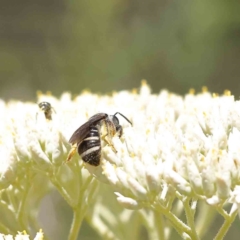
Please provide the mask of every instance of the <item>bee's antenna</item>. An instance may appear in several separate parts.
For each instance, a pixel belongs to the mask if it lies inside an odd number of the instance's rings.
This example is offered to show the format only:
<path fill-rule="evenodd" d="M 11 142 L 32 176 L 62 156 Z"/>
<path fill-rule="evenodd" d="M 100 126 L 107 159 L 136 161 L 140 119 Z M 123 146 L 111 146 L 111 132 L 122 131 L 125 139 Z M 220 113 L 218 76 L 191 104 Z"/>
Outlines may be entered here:
<path fill-rule="evenodd" d="M 120 114 L 124 119 L 125 117 L 126 122 L 127 120 L 132 126 L 132 123 L 129 119 L 119 112 L 117 112 L 112 116 L 116 116 L 114 115 Z"/>

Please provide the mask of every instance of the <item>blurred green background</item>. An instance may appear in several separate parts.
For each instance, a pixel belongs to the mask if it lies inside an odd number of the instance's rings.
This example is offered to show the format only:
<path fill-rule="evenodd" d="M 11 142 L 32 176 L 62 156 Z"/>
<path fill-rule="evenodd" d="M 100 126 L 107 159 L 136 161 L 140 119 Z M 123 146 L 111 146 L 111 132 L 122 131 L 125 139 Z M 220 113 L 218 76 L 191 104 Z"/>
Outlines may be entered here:
<path fill-rule="evenodd" d="M 88 1 L 41 0 L 2 0 L 0 10 L 0 97 L 6 99 L 16 98 L 23 100 L 35 100 L 35 90 L 51 91 L 58 96 L 64 91 L 70 91 L 76 94 L 87 88 L 95 92 L 107 93 L 113 90 L 130 89 L 139 87 L 141 79 L 146 79 L 155 93 L 164 88 L 184 95 L 192 87 L 199 91 L 205 84 L 211 91 L 221 93 L 227 88 L 238 98 L 240 94 L 240 2 L 232 0 L 170 1 L 153 1 L 120 0 Z"/>

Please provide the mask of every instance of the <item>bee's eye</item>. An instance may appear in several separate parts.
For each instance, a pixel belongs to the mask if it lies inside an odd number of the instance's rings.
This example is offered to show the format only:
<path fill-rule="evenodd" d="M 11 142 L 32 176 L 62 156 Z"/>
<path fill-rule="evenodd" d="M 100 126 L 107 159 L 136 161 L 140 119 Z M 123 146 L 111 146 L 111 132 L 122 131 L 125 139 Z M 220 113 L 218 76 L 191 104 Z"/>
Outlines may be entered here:
<path fill-rule="evenodd" d="M 113 115 L 112 120 L 115 126 L 118 126 L 119 125 L 119 121 L 117 117 L 115 115 L 114 117 Z"/>
<path fill-rule="evenodd" d="M 119 126 L 116 126 L 116 132 L 117 132 L 119 137 L 121 137 L 123 132 L 123 130 L 121 125 L 117 125 Z"/>

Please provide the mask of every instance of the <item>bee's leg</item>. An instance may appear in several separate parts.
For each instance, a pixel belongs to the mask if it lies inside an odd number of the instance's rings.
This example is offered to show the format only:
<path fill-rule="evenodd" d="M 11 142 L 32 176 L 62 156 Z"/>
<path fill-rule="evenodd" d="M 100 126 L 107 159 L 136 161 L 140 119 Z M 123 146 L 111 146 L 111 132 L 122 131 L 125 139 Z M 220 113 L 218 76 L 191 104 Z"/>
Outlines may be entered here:
<path fill-rule="evenodd" d="M 76 152 L 77 146 L 76 145 L 72 146 L 72 147 L 68 155 L 66 162 L 70 161 L 72 157 Z"/>
<path fill-rule="evenodd" d="M 108 134 L 106 134 L 102 136 L 102 138 L 112 149 L 116 154 L 117 152 L 117 151 L 114 146 L 112 141 L 109 137 L 108 139 Z"/>

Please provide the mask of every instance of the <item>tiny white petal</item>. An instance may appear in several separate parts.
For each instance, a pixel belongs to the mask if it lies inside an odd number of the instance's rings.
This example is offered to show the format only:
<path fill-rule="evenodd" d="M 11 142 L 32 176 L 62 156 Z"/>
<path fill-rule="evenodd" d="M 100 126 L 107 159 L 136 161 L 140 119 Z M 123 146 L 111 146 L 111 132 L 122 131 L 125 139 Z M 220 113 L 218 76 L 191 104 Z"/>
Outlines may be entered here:
<path fill-rule="evenodd" d="M 240 206 L 238 204 L 234 203 L 234 205 L 233 203 L 229 214 L 231 215 L 231 214 L 237 210 L 238 210 L 238 216 L 240 213 Z"/>
<path fill-rule="evenodd" d="M 128 178 L 129 178 L 128 174 L 120 168 L 117 168 L 116 170 L 116 174 L 118 178 L 119 182 L 123 187 L 128 188 L 129 186 Z"/>
<path fill-rule="evenodd" d="M 150 191 L 158 191 L 160 189 L 161 183 L 159 177 L 158 171 L 157 171 L 156 167 L 152 166 L 148 166 L 150 167 L 147 167 L 146 172 L 146 179 L 147 185 Z"/>
<path fill-rule="evenodd" d="M 221 202 L 218 196 L 211 196 L 213 197 L 209 198 L 206 200 L 209 205 L 217 205 Z"/>
<path fill-rule="evenodd" d="M 15 175 L 17 168 L 17 157 L 15 153 L 9 148 L 5 145 L 0 144 L 0 150 L 1 154 L 0 163 L 0 188 L 4 188 L 8 186 L 15 177 Z"/>
<path fill-rule="evenodd" d="M 161 193 L 160 199 L 163 201 L 166 197 L 168 192 L 169 188 L 166 183 L 165 185 L 164 183 L 163 189 Z"/>
<path fill-rule="evenodd" d="M 201 173 L 202 177 L 202 184 L 205 195 L 208 197 L 212 196 L 215 192 L 215 179 L 216 181 L 215 174 L 211 166 L 205 166 L 205 168 L 203 168 Z"/>
<path fill-rule="evenodd" d="M 226 173 L 225 175 L 220 175 L 218 174 L 216 178 L 217 193 L 219 197 L 219 198 L 224 199 L 228 198 L 230 194 L 230 185 L 231 187 L 230 179 L 230 175 Z"/>
<path fill-rule="evenodd" d="M 117 196 L 117 200 L 123 207 L 128 209 L 135 210 L 142 208 L 142 205 L 140 204 L 134 199 L 127 197 L 125 197 L 119 193 L 115 192 L 115 193 Z"/>
<path fill-rule="evenodd" d="M 194 162 L 189 161 L 188 166 L 187 164 L 188 174 L 189 180 L 191 185 L 196 193 L 201 195 L 202 194 L 203 194 L 202 180 L 201 176 L 197 167 Z"/>
<path fill-rule="evenodd" d="M 230 196 L 231 194 L 229 201 L 232 203 L 236 203 L 240 208 L 240 186 L 238 185 L 239 186 L 235 186 L 235 187 L 231 193 Z"/>
<path fill-rule="evenodd" d="M 17 234 L 15 238 L 15 240 L 29 240 L 29 235 L 23 234 Z"/>
<path fill-rule="evenodd" d="M 47 156 L 48 156 L 50 160 L 54 165 L 59 166 L 62 164 L 64 156 L 65 155 L 65 159 L 67 156 L 66 152 L 65 154 L 64 154 L 63 149 L 61 142 L 60 134 L 59 133 L 56 129 L 53 129 L 47 133 L 47 138 L 45 144 L 45 152 Z"/>
<path fill-rule="evenodd" d="M 134 178 L 128 177 L 127 180 L 129 184 L 130 189 L 133 193 L 133 194 L 141 199 L 146 199 L 147 195 L 147 190 L 136 180 Z"/>
<path fill-rule="evenodd" d="M 4 235 L 4 240 L 14 240 L 13 236 L 11 235 Z"/>
<path fill-rule="evenodd" d="M 112 185 L 117 185 L 119 181 L 118 177 L 116 173 L 115 167 L 108 162 L 105 162 L 104 166 L 103 167 L 103 173 L 107 178 Z M 95 168 L 94 166 L 93 168 Z"/>
<path fill-rule="evenodd" d="M 166 178 L 170 184 L 171 184 L 181 193 L 189 195 L 192 191 L 190 184 L 182 177 L 177 173 L 174 171 L 170 170 L 166 172 L 165 171 L 166 177 Z"/>
<path fill-rule="evenodd" d="M 117 155 L 116 156 L 116 152 L 115 154 L 110 146 L 105 146 L 102 150 L 104 158 L 105 159 L 112 163 L 112 164 L 121 165 L 121 161 Z"/>
<path fill-rule="evenodd" d="M 143 80 L 142 83 L 140 90 L 140 96 L 143 96 L 141 97 L 145 96 L 149 96 L 151 94 L 151 90 L 149 86 L 147 85 L 146 81 Z"/>
<path fill-rule="evenodd" d="M 44 239 L 44 235 L 42 231 L 40 230 L 36 235 L 34 239 L 35 240 L 43 240 Z"/>

